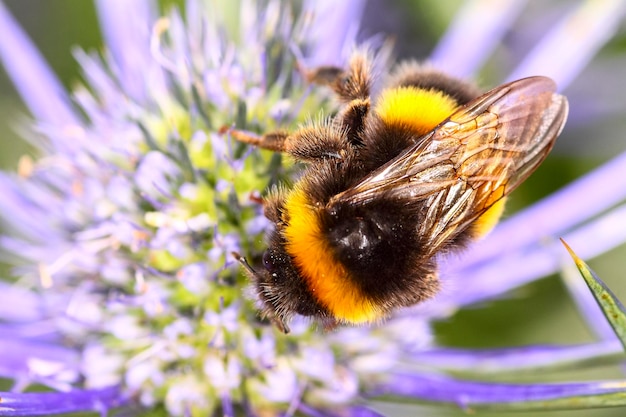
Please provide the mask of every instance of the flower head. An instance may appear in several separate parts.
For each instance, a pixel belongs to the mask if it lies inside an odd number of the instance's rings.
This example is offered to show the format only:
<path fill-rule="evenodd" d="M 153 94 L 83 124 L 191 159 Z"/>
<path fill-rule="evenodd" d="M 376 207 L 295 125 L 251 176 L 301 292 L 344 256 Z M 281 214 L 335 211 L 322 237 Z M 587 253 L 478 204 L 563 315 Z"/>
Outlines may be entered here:
<path fill-rule="evenodd" d="M 9 36 L 0 43 L 1 56 L 36 119 L 32 131 L 41 155 L 35 160 L 23 159 L 18 172 L 0 174 L 0 213 L 12 230 L 0 242 L 13 259 L 15 280 L 0 283 L 2 331 L 0 372 L 14 381 L 13 393 L 0 393 L 0 411 L 23 415 L 94 410 L 104 413 L 115 407 L 157 408 L 173 415 L 302 414 L 319 415 L 338 411 L 346 415 L 372 415 L 361 403 L 364 398 L 388 393 L 467 406 L 496 402 L 547 401 L 567 396 L 567 387 L 527 389 L 505 385 L 492 396 L 489 384 L 454 381 L 421 370 L 425 366 L 459 369 L 485 360 L 481 355 L 435 348 L 429 322 L 467 304 L 493 297 L 555 268 L 559 260 L 537 243 L 544 235 L 574 227 L 582 215 L 559 228 L 521 235 L 520 220 L 513 218 L 472 254 L 473 263 L 448 261 L 443 268 L 449 276 L 462 275 L 470 290 L 450 291 L 434 301 L 400 313 L 381 326 L 340 328 L 325 335 L 305 320 L 297 317 L 288 336 L 259 320 L 255 299 L 247 294 L 247 281 L 231 253 L 240 252 L 255 257 L 263 251 L 263 235 L 269 226 L 255 197 L 269 186 L 286 180 L 298 170 L 274 154 L 254 151 L 222 134 L 224 126 L 263 131 L 296 124 L 323 108 L 333 111 L 326 91 L 305 85 L 301 67 L 325 64 L 343 65 L 353 43 L 362 1 L 345 2 L 339 10 L 329 7 L 330 2 L 305 2 L 301 8 L 284 1 L 242 1 L 236 8 L 226 1 L 211 9 L 201 0 L 188 0 L 184 19 L 178 10 L 156 19 L 151 1 L 97 2 L 108 47 L 103 57 L 77 52 L 86 83 L 67 96 L 0 4 L 0 22 Z M 494 354 L 498 370 L 514 365 L 512 358 L 528 357 L 527 367 L 539 366 L 532 353 L 546 351 L 540 349 Z M 585 352 L 566 349 L 551 356 L 554 362 L 601 354 L 597 347 Z M 619 386 L 577 384 L 575 394 L 616 392 Z M 59 391 L 36 394 L 18 393 L 36 383 Z M 547 266 L 537 261 L 518 271 L 509 270 L 530 257 L 552 262 Z M 508 227 L 510 257 L 503 258 L 499 246 Z M 512 273 L 494 287 L 491 276 Z M 440 48 L 436 58 L 445 63 L 445 51 Z"/>
<path fill-rule="evenodd" d="M 295 327 L 293 336 L 281 337 L 269 326 L 260 324 L 254 303 L 243 295 L 246 284 L 231 253 L 259 253 L 267 224 L 253 195 L 292 170 L 279 168 L 275 156 L 250 152 L 218 131 L 221 126 L 235 122 L 251 128 L 293 123 L 304 114 L 317 112 L 327 97 L 312 94 L 297 73 L 298 59 L 316 60 L 316 38 L 309 39 L 318 11 L 308 4 L 300 15 L 285 3 L 272 1 L 261 4 L 246 2 L 236 18 L 240 27 L 225 27 L 226 17 L 211 16 L 198 2 L 190 2 L 187 22 L 176 12 L 153 22 L 143 20 L 130 35 L 141 38 L 131 45 L 110 29 L 111 54 L 106 61 L 79 51 L 78 57 L 89 85 L 73 91 L 73 100 L 84 116 L 67 109 L 70 115 L 40 126 L 40 133 L 50 141 L 41 158 L 17 175 L 4 173 L 5 195 L 3 213 L 15 227 L 15 234 L 2 238 L 3 248 L 23 258 L 20 283 L 6 289 L 9 295 L 28 290 L 41 308 L 36 320 L 47 320 L 53 334 L 68 341 L 62 355 L 22 364 L 30 370 L 24 384 L 75 385 L 94 390 L 120 386 L 143 406 L 164 405 L 171 414 L 204 413 L 242 403 L 254 409 L 274 409 L 277 404 L 349 404 L 356 399 L 362 375 L 347 362 L 358 362 L 385 343 L 393 353 L 390 342 L 359 346 L 344 337 L 321 341 L 306 322 Z M 150 8 L 116 10 L 100 2 L 104 20 L 112 13 L 131 12 L 149 17 Z"/>

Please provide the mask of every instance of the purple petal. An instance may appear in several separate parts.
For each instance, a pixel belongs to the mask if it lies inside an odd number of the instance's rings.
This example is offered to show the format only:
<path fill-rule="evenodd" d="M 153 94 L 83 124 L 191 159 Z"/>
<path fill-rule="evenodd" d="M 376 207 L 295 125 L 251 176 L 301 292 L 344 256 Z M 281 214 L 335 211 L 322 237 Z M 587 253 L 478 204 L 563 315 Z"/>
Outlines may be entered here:
<path fill-rule="evenodd" d="M 36 118 L 43 122 L 63 126 L 77 123 L 77 119 L 71 108 L 70 101 L 63 87 L 28 37 L 10 14 L 5 6 L 0 1 L 0 28 L 2 28 L 2 36 L 0 36 L 0 57 L 10 77 L 25 103 Z"/>
<path fill-rule="evenodd" d="M 94 390 L 77 390 L 61 393 L 14 393 L 0 392 L 0 414 L 7 416 L 38 416 L 87 411 L 99 412 L 104 416 L 109 410 L 125 405 L 128 401 L 121 393 L 118 386 Z"/>
<path fill-rule="evenodd" d="M 54 368 L 58 373 L 77 372 L 78 357 L 77 353 L 69 349 L 56 345 L 45 343 L 21 340 L 13 340 L 3 338 L 0 342 L 0 375 L 10 378 L 14 378 L 22 374 L 33 376 L 47 377 L 52 376 L 36 364 L 49 364 L 48 370 Z"/>
<path fill-rule="evenodd" d="M 31 340 L 39 342 L 44 342 L 51 343 L 58 342 L 60 338 L 56 328 L 52 327 L 50 322 L 41 320 L 33 322 L 21 324 L 13 324 L 0 323 L 0 334 L 2 338 L 11 339 Z M 0 288 L 0 292 L 2 292 L 4 288 Z M 11 322 L 13 319 L 7 319 Z"/>
<path fill-rule="evenodd" d="M 359 23 L 365 6 L 365 0 L 350 0 L 339 2 L 328 0 L 310 1 L 306 5 L 316 18 L 310 36 L 314 46 L 307 58 L 307 64 L 312 67 L 322 65 L 343 65 L 349 51 L 345 47 L 353 47 L 359 27 Z"/>
<path fill-rule="evenodd" d="M 307 415 L 311 417 L 329 417 L 329 414 L 325 413 L 321 411 L 311 407 L 305 404 L 302 403 L 298 405 L 298 410 L 306 415 Z"/>
<path fill-rule="evenodd" d="M 11 285 L 4 282 L 0 281 L 0 294 L 2 294 L 2 302 L 0 302 L 0 320 L 10 322 L 31 322 L 39 319 L 43 316 L 41 311 L 42 303 L 41 297 L 26 289 Z"/>
<path fill-rule="evenodd" d="M 470 372 L 474 374 L 510 372 L 520 370 L 535 370 L 539 368 L 552 368 L 568 366 L 573 363 L 579 364 L 586 361 L 590 362 L 606 357 L 621 357 L 623 350 L 621 343 L 616 339 L 610 341 L 591 344 L 567 346 L 531 346 L 527 347 L 481 350 L 455 349 L 441 348 L 428 351 L 421 351 L 412 356 L 416 364 L 443 370 L 459 372 Z"/>
<path fill-rule="evenodd" d="M 135 182 L 141 192 L 154 199 L 171 198 L 177 179 L 180 175 L 179 167 L 170 159 L 162 153 L 157 151 L 151 151 L 145 155 L 138 165 L 135 175 Z"/>
<path fill-rule="evenodd" d="M 481 406 L 522 403 L 525 409 L 531 408 L 533 402 L 539 402 L 536 408 L 545 409 L 547 405 L 541 403 L 546 401 L 564 399 L 570 399 L 573 407 L 578 397 L 622 393 L 626 392 L 626 381 L 610 381 L 567 383 L 535 384 L 514 384 L 466 381 L 449 378 L 444 376 L 423 374 L 418 375 L 406 374 L 397 374 L 390 376 L 390 381 L 374 390 L 373 395 L 389 395 L 412 398 L 421 401 L 451 403 L 465 409 Z"/>
<path fill-rule="evenodd" d="M 554 25 L 552 31 L 542 38 L 541 42 L 530 52 L 526 58 L 507 79 L 514 80 L 529 76 L 540 74 L 548 76 L 554 79 L 562 90 L 577 76 L 599 50 L 618 30 L 626 9 L 626 3 L 621 0 L 610 0 L 598 2 L 589 1 L 581 2 L 579 7 L 575 9 L 562 20 Z"/>
<path fill-rule="evenodd" d="M 383 415 L 375 411 L 370 408 L 363 406 L 352 406 L 345 409 L 337 410 L 336 413 L 329 413 L 318 410 L 311 407 L 305 404 L 300 404 L 297 410 L 308 416 L 313 417 L 334 417 L 338 416 L 359 417 L 383 417 Z"/>
<path fill-rule="evenodd" d="M 106 40 L 106 44 L 110 51 L 113 59 L 118 68 L 117 74 L 125 91 L 136 100 L 143 101 L 146 97 L 146 77 L 154 67 L 153 60 L 150 53 L 151 25 L 155 20 L 155 3 L 151 0 L 137 0 L 133 1 L 121 0 L 96 0 L 101 29 Z"/>
<path fill-rule="evenodd" d="M 383 417 L 384 415 L 370 408 L 363 406 L 354 406 L 345 411 L 345 415 L 352 417 Z"/>
<path fill-rule="evenodd" d="M 433 65 L 453 75 L 460 77 L 469 77 L 477 71 L 500 43 L 502 38 L 510 28 L 511 24 L 521 11 L 527 0 L 515 0 L 500 2 L 494 2 L 490 0 L 473 0 L 465 3 L 448 28 L 431 55 L 430 59 Z"/>
<path fill-rule="evenodd" d="M 0 200 L 0 212 L 4 220 L 12 229 L 30 239 L 59 239 L 55 235 L 56 231 L 52 224 L 51 213 L 58 213 L 59 207 L 62 203 L 60 196 L 50 189 L 31 182 L 16 181 L 15 175 L 0 172 L 0 192 L 3 196 Z"/>
<path fill-rule="evenodd" d="M 230 396 L 227 392 L 223 392 L 221 396 L 222 410 L 222 415 L 225 417 L 234 417 L 235 415 L 232 398 Z"/>

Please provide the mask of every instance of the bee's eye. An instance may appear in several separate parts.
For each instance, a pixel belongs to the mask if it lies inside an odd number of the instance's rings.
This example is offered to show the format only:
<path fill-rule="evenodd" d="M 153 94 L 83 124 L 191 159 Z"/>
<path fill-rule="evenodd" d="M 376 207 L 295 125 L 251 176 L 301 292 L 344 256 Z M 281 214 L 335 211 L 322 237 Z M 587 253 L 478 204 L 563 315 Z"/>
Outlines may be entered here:
<path fill-rule="evenodd" d="M 276 267 L 276 266 L 274 262 L 274 258 L 270 252 L 271 251 L 265 251 L 263 255 L 262 261 L 264 266 L 267 271 L 271 273 L 275 271 Z"/>

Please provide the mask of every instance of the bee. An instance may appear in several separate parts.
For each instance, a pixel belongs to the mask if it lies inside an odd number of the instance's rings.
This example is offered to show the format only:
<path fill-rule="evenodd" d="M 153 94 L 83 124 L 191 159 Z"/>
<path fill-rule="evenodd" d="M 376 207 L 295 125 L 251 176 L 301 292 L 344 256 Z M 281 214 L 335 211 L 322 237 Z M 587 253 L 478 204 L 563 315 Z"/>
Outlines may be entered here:
<path fill-rule="evenodd" d="M 367 52 L 357 52 L 351 57 L 348 68 L 322 67 L 306 72 L 310 82 L 330 86 L 342 105 L 335 117 L 305 124 L 292 132 L 280 131 L 257 135 L 237 129 L 228 129 L 234 139 L 260 148 L 287 153 L 307 166 L 292 188 L 274 187 L 263 200 L 265 216 L 274 224 L 261 265 L 253 268 L 240 254 L 234 254 L 244 267 L 262 306 L 261 313 L 285 333 L 289 332 L 288 322 L 294 314 L 309 316 L 327 328 L 343 325 L 379 322 L 398 308 L 414 305 L 432 297 L 438 292 L 437 259 L 439 255 L 460 250 L 495 226 L 503 211 L 506 196 L 522 183 L 548 155 L 564 125 L 568 110 L 567 98 L 555 93 L 555 83 L 549 78 L 537 76 L 506 83 L 483 94 L 471 84 L 414 62 L 399 64 L 378 96 L 372 97 L 372 60 Z"/>

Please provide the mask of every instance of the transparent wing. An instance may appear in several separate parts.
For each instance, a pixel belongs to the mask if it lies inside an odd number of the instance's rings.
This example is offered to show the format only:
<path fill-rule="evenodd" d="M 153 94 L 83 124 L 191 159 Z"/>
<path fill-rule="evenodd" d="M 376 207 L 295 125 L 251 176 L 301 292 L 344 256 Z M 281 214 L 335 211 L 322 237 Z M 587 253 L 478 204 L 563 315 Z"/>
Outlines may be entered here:
<path fill-rule="evenodd" d="M 366 177 L 357 185 L 334 197 L 329 204 L 365 205 L 378 196 L 402 199 L 428 212 L 418 231 L 434 254 L 443 243 L 461 232 L 497 201 L 512 191 L 532 173 L 545 158 L 551 149 L 566 120 L 568 108 L 566 98 L 555 93 L 556 85 L 547 77 L 531 77 L 505 84 L 486 93 L 458 110 L 433 130 L 392 160 Z"/>

